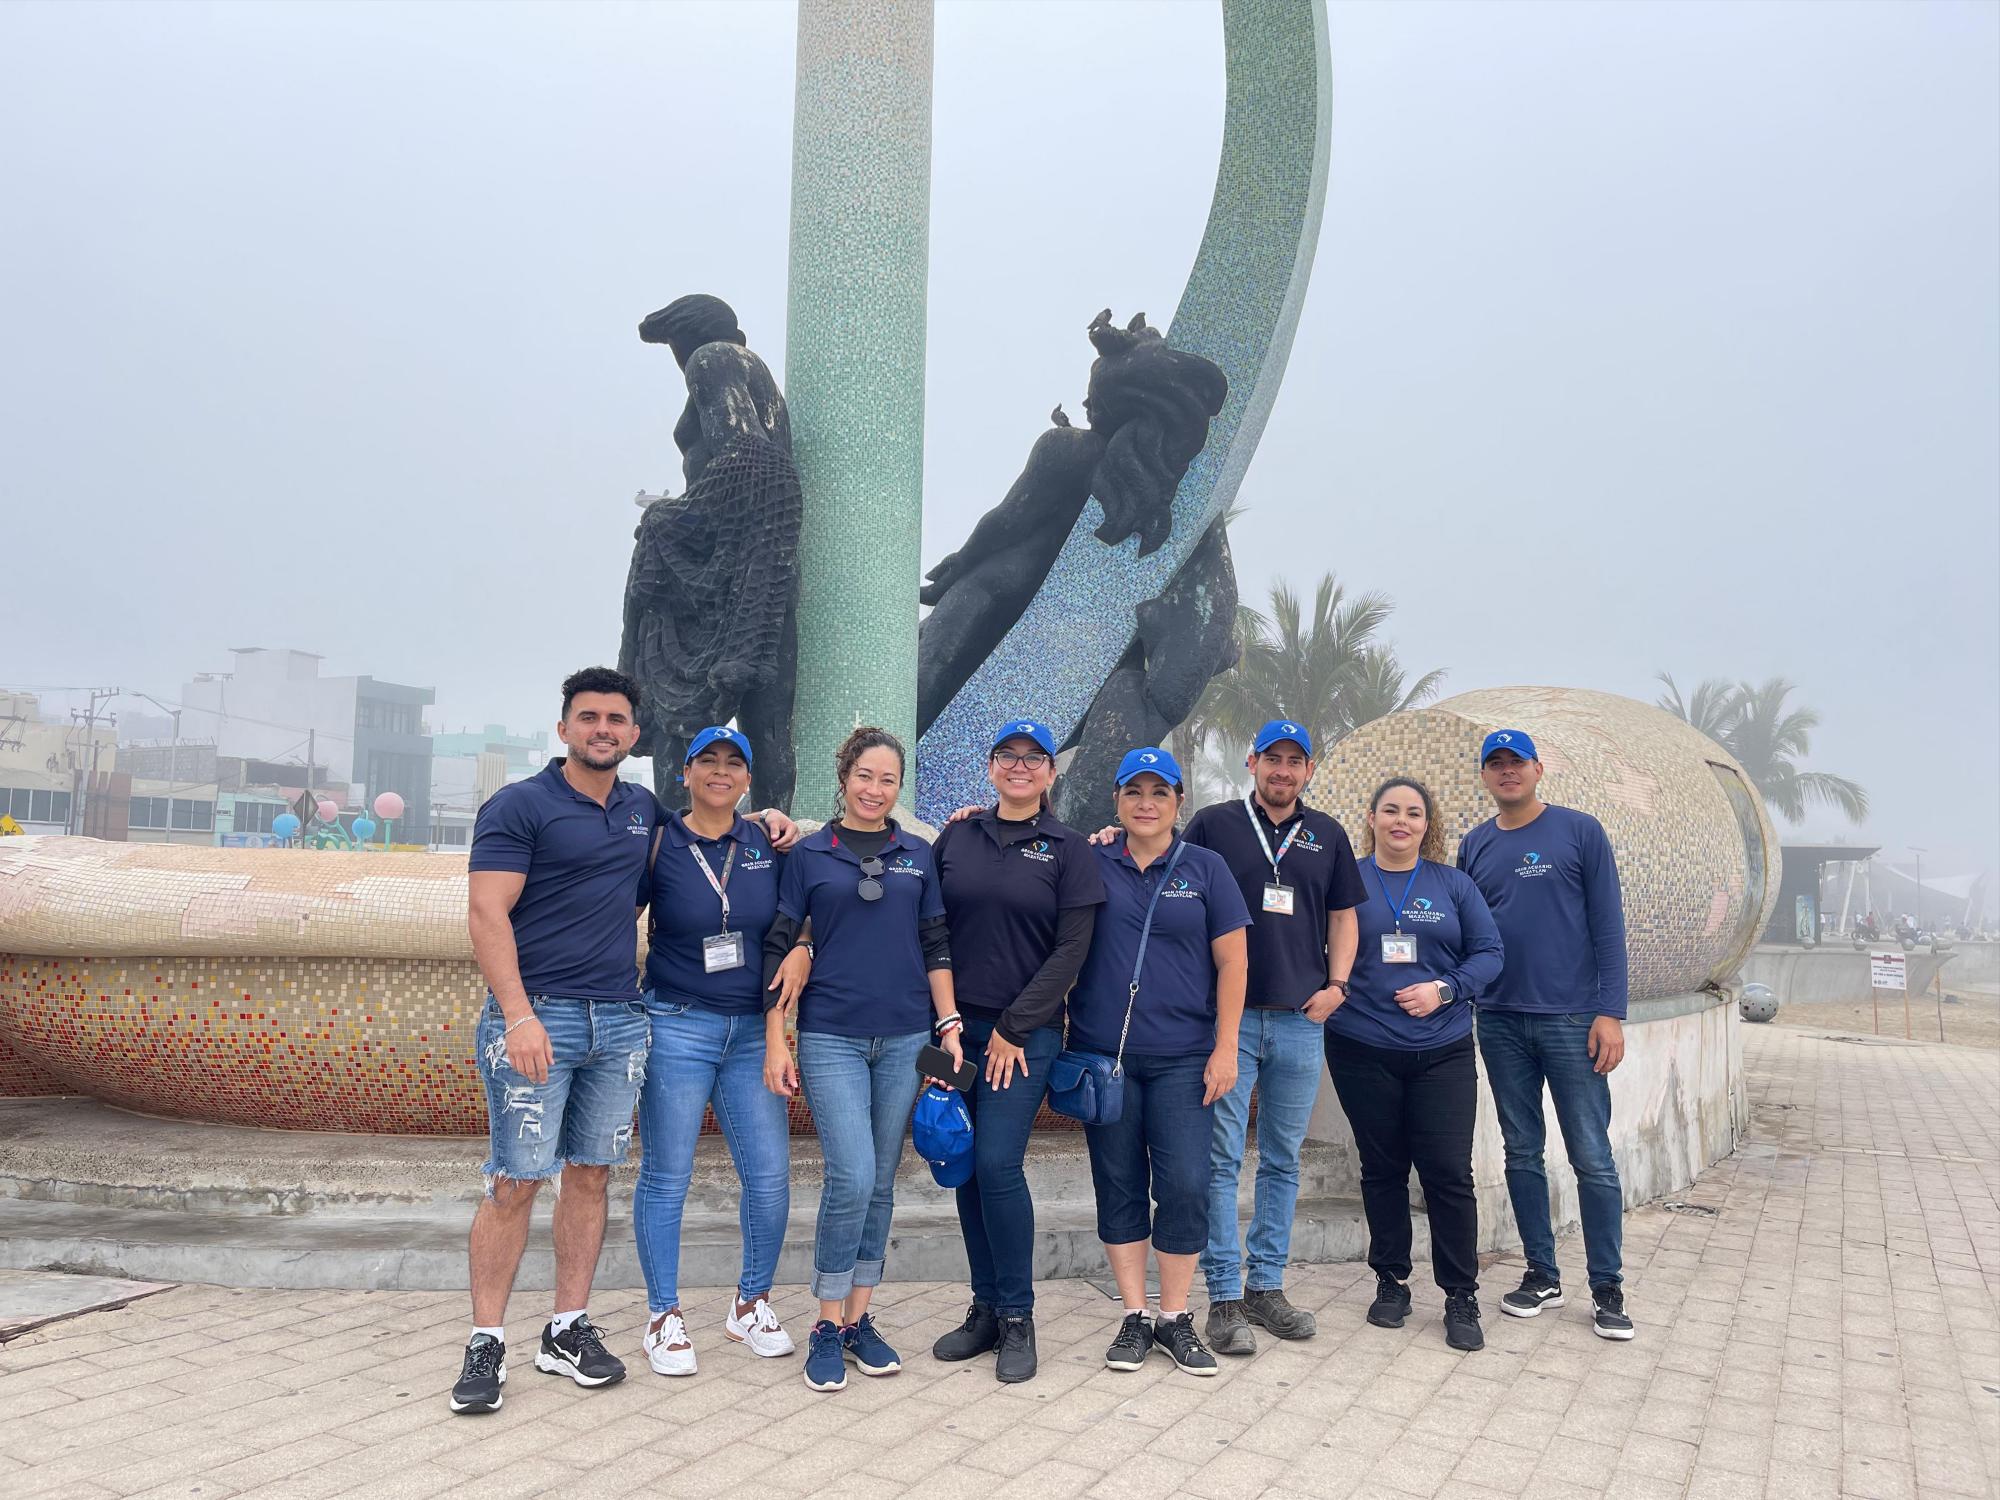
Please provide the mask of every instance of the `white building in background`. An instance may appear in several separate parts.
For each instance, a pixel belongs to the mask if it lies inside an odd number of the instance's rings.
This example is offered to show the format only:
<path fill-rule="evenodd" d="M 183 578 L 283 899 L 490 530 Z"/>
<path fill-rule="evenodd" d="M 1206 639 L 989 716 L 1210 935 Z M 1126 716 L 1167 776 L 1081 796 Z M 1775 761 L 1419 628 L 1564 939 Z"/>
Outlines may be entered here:
<path fill-rule="evenodd" d="M 75 833 L 76 795 L 82 780 L 94 770 L 102 779 L 116 770 L 117 738 L 115 727 L 106 720 L 91 730 L 71 718 L 44 719 L 39 697 L 31 693 L 0 692 L 0 812 L 27 834 Z"/>
<path fill-rule="evenodd" d="M 310 743 L 314 763 L 324 767 L 329 780 L 351 785 L 350 805 L 367 808 L 381 792 L 394 791 L 404 799 L 406 811 L 393 832 L 397 842 L 426 842 L 433 808 L 431 744 L 422 711 L 435 701 L 434 689 L 389 682 L 365 675 L 330 677 L 321 675 L 319 655 L 291 649 L 235 648 L 230 672 L 201 674 L 181 689 L 181 738 L 212 743 L 218 755 L 270 761 L 304 761 Z"/>

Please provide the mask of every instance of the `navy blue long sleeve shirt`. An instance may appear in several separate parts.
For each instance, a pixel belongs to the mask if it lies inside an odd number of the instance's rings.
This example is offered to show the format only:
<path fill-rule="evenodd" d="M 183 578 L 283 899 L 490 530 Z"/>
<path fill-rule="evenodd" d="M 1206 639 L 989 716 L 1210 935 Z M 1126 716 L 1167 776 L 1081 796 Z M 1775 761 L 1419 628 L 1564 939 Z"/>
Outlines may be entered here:
<path fill-rule="evenodd" d="M 1401 1050 L 1426 1050 L 1455 1043 L 1472 1033 L 1472 1003 L 1502 974 L 1503 943 L 1486 903 L 1472 879 L 1457 869 L 1423 860 L 1415 871 L 1379 872 L 1371 855 L 1357 866 L 1367 898 L 1357 909 L 1359 944 L 1347 997 L 1325 1023 L 1330 1031 L 1366 1045 Z M 1394 993 L 1407 986 L 1436 979 L 1449 983 L 1455 999 L 1422 1018 L 1410 1016 L 1395 1003 Z M 1384 963 L 1381 956 L 1383 934 L 1399 932 L 1415 939 L 1416 958 L 1410 963 Z M 1392 912 L 1391 903 L 1401 903 L 1400 912 Z"/>
<path fill-rule="evenodd" d="M 1597 819 L 1574 809 L 1545 804 L 1542 813 L 1523 827 L 1504 831 L 1494 819 L 1473 828 L 1461 841 L 1457 862 L 1484 895 L 1505 946 L 1505 967 L 1500 977 L 1477 1001 L 1482 1008 L 1549 1014 L 1592 1013 L 1624 1020 L 1628 1001 L 1626 932 L 1616 860 L 1607 835 Z"/>

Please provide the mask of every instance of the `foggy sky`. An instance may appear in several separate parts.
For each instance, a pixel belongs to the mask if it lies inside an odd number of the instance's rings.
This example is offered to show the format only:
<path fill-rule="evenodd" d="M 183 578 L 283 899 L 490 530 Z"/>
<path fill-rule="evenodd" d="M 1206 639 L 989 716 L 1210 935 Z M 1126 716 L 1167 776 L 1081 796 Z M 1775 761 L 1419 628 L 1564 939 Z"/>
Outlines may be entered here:
<path fill-rule="evenodd" d="M 1246 599 L 1327 570 L 1398 600 L 1389 635 L 1411 669 L 1448 668 L 1446 692 L 1523 681 L 1654 697 L 1653 675 L 1792 678 L 1824 718 L 1808 764 L 1864 781 L 1877 813 L 1853 840 L 1928 847 L 1927 871 L 2000 865 L 2000 9 L 1904 0 L 1886 4 L 1333 5 L 1333 166 L 1311 295 L 1232 538 Z M 636 341 L 638 318 L 688 290 L 727 296 L 773 369 L 783 369 L 794 14 L 788 5 L 13 5 L 0 7 L 0 493 L 5 495 L 0 686 L 120 684 L 167 696 L 244 644 L 322 652 L 327 670 L 437 686 L 439 726 L 550 723 L 565 672 L 615 655 L 635 490 L 681 487 L 670 431 L 682 397 L 669 354 Z M 924 559 L 935 562 L 1004 491 L 1058 399 L 1080 418 L 1090 317 L 1104 304 L 1166 324 L 1192 261 L 1214 180 L 1222 104 L 1219 8 L 1210 5 L 944 4 L 938 8 Z M 1789 836 L 1842 831 L 1825 812 Z"/>

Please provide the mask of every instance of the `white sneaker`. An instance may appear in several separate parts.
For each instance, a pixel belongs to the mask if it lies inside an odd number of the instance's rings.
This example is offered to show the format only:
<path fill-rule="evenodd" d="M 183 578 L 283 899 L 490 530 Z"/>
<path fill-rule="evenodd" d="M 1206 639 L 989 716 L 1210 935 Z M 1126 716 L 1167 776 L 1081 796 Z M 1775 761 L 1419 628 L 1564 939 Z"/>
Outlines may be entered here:
<path fill-rule="evenodd" d="M 795 1352 L 795 1344 L 766 1299 L 759 1297 L 755 1302 L 748 1317 L 739 1317 L 732 1298 L 731 1311 L 725 1323 L 725 1335 L 732 1340 L 746 1344 L 755 1355 L 767 1358 L 781 1357 Z"/>
<path fill-rule="evenodd" d="M 642 1344 L 653 1372 L 665 1376 L 690 1376 L 696 1373 L 697 1361 L 681 1313 L 673 1312 L 666 1315 L 656 1330 L 650 1317 Z"/>

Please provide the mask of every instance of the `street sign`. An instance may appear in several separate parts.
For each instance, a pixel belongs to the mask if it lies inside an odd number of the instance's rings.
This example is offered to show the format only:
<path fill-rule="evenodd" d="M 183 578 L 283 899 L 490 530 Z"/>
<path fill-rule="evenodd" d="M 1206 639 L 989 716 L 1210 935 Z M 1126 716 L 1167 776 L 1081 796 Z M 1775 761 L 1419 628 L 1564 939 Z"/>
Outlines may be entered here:
<path fill-rule="evenodd" d="M 1904 990 L 1906 986 L 1906 956 L 1900 952 L 1871 952 L 1870 957 L 1871 988 L 1875 990 Z"/>

